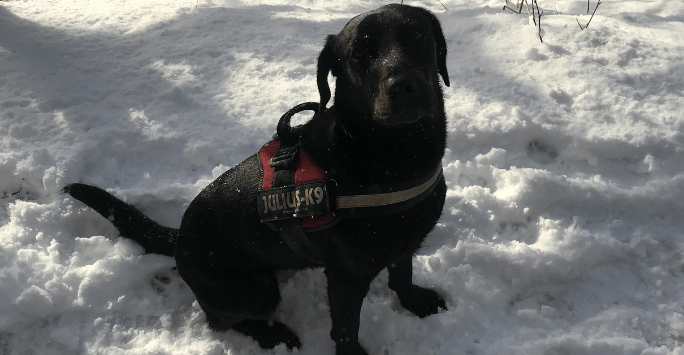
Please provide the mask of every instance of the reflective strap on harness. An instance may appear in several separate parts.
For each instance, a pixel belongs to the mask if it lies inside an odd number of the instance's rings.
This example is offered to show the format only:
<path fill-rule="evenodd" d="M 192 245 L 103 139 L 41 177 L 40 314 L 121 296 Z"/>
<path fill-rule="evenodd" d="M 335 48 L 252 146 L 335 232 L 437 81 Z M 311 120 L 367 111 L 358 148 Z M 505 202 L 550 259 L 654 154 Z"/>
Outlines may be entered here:
<path fill-rule="evenodd" d="M 408 182 L 396 184 L 350 186 L 338 186 L 334 213 L 336 218 L 365 218 L 384 215 L 388 215 L 401 212 L 415 205 L 429 195 L 443 176 L 441 163 L 434 171 L 421 177 Z"/>

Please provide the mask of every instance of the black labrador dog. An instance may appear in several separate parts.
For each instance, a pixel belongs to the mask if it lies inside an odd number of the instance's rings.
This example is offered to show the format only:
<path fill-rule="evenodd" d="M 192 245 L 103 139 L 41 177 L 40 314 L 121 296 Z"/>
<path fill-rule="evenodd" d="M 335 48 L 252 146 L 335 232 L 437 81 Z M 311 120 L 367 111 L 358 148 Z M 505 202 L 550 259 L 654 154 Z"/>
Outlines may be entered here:
<path fill-rule="evenodd" d="M 183 217 L 180 230 L 161 226 L 102 189 L 78 183 L 65 186 L 65 191 L 109 219 L 123 236 L 138 241 L 147 252 L 175 256 L 179 273 L 195 294 L 211 328 L 217 330 L 232 329 L 253 337 L 266 349 L 284 342 L 289 348 L 301 346 L 297 336 L 284 325 L 273 321 L 272 316 L 281 299 L 276 271 L 324 267 L 332 321 L 331 337 L 336 343 L 336 354 L 367 354 L 358 341 L 360 310 L 372 280 L 386 267 L 389 272 L 389 287 L 395 291 L 403 307 L 422 318 L 447 308 L 444 301 L 436 292 L 412 284 L 412 258 L 440 217 L 447 191 L 440 167 L 446 144 L 446 123 L 440 78 L 449 86 L 446 64 L 447 48 L 440 24 L 433 14 L 422 8 L 393 4 L 353 17 L 338 35 L 329 35 L 318 60 L 317 78 L 320 97 L 316 113 L 310 121 L 291 130 L 298 149 L 317 165 L 329 181 L 339 190 L 328 212 L 328 228 L 310 228 L 301 233 L 300 222 L 308 218 L 296 213 L 290 216 L 302 240 L 319 258 L 311 258 L 284 242 L 276 223 L 264 222 L 259 210 L 286 209 L 289 204 L 319 201 L 323 198 L 314 187 L 262 196 L 267 167 L 258 153 L 226 172 L 205 188 L 191 203 Z M 327 80 L 330 71 L 336 78 L 334 105 L 325 108 L 332 95 Z M 364 214 L 364 208 L 378 211 Z"/>

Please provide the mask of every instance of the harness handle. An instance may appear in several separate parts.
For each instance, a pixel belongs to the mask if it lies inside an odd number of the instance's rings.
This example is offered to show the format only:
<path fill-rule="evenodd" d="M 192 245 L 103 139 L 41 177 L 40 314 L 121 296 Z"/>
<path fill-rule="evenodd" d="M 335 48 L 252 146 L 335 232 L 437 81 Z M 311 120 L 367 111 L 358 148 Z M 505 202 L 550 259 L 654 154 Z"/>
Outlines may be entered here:
<path fill-rule="evenodd" d="M 309 110 L 317 112 L 318 111 L 319 103 L 313 102 L 306 102 L 297 105 L 292 108 L 282 115 L 278 122 L 277 129 L 277 134 L 281 142 L 281 146 L 292 146 L 298 144 L 298 138 L 290 124 L 291 119 L 294 114 L 304 111 Z"/>

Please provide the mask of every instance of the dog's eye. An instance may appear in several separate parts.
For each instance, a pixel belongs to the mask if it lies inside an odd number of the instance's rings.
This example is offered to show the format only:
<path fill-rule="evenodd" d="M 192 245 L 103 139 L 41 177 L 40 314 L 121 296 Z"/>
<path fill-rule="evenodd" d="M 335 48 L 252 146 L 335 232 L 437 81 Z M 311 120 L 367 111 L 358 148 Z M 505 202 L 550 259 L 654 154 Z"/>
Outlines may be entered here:
<path fill-rule="evenodd" d="M 424 36 L 422 32 L 417 30 L 414 30 L 412 34 L 412 38 L 417 41 L 422 39 Z"/>
<path fill-rule="evenodd" d="M 361 47 L 357 47 L 352 51 L 352 55 L 355 59 L 359 60 L 364 58 L 367 56 L 368 52 L 366 48 Z"/>

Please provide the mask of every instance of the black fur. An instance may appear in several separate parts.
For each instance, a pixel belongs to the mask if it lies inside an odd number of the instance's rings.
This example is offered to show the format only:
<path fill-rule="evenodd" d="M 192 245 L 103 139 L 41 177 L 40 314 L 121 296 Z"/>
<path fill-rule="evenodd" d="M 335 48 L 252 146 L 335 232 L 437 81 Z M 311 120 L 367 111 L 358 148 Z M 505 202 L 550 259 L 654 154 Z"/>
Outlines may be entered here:
<path fill-rule="evenodd" d="M 319 112 L 299 130 L 301 147 L 340 184 L 381 184 L 407 181 L 431 171 L 442 159 L 446 142 L 446 122 L 439 76 L 449 85 L 446 63 L 446 45 L 438 20 L 426 10 L 395 3 L 353 18 L 338 35 L 329 35 L 318 60 L 318 85 L 321 98 Z M 191 288 L 205 312 L 210 327 L 217 330 L 233 329 L 253 337 L 266 349 L 283 342 L 290 348 L 300 346 L 299 339 L 284 325 L 271 320 L 281 297 L 274 272 L 285 269 L 301 269 L 315 267 L 289 250 L 276 233 L 259 222 L 256 200 L 263 176 L 258 156 L 254 155 L 216 179 L 195 198 L 185 213 L 179 230 L 162 227 L 101 189 L 81 184 L 68 185 L 64 190 L 110 219 L 122 235 L 138 242 L 149 252 L 175 256 L 179 273 Z M 403 307 L 422 318 L 447 307 L 438 293 L 412 284 L 412 258 L 440 217 L 447 188 L 442 178 L 432 194 L 413 207 L 397 215 L 340 221 L 330 229 L 309 233 L 310 240 L 325 256 L 332 327 L 331 336 L 336 343 L 336 354 L 366 354 L 358 341 L 360 309 L 372 279 L 384 268 L 389 269 L 389 287 L 396 292 Z M 329 71 L 336 77 L 335 103 L 329 108 L 325 108 L 331 96 L 327 81 Z"/>

